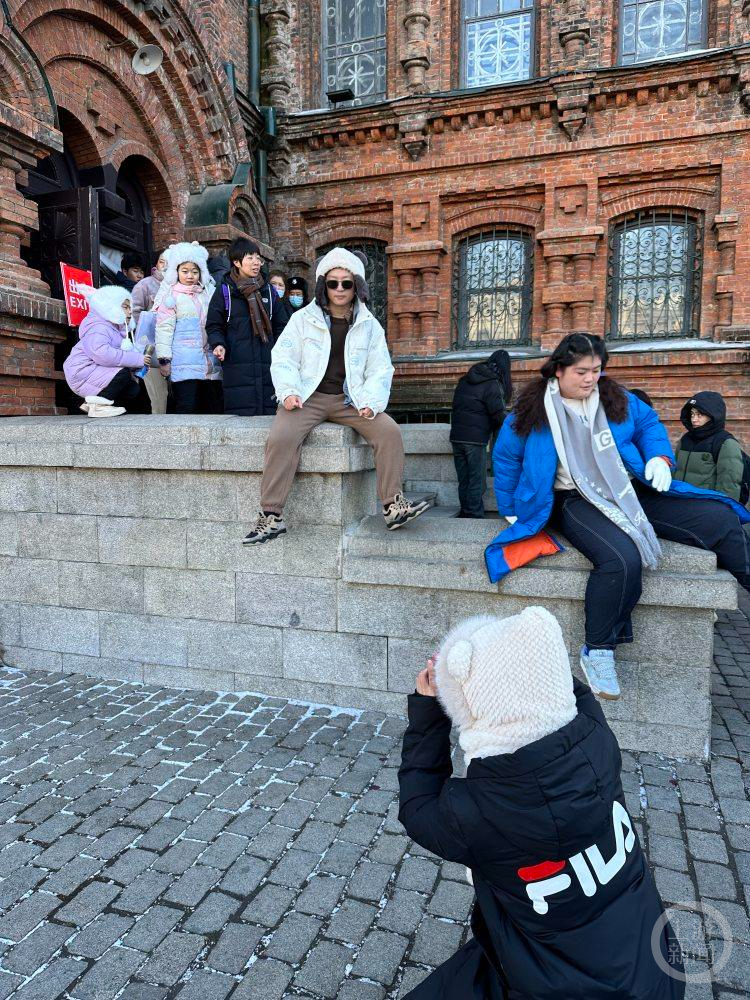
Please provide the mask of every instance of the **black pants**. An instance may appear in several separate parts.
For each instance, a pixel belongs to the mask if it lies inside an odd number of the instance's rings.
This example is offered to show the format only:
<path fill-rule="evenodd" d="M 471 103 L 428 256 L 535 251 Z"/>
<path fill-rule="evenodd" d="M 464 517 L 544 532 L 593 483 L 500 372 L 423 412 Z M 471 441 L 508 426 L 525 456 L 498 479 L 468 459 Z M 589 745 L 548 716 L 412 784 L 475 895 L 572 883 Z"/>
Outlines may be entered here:
<path fill-rule="evenodd" d="M 223 394 L 221 381 L 216 380 L 189 379 L 171 383 L 171 402 L 170 411 L 179 414 L 206 414 L 223 413 Z"/>
<path fill-rule="evenodd" d="M 120 369 L 115 376 L 99 394 L 104 398 L 112 400 L 114 405 L 125 407 L 129 413 L 152 413 L 151 404 L 143 380 L 136 377 L 130 369 Z"/>
<path fill-rule="evenodd" d="M 591 648 L 613 648 L 619 643 L 632 641 L 631 615 L 641 595 L 641 558 L 635 543 L 619 528 L 576 491 L 557 491 L 550 524 L 562 531 L 569 540 L 593 565 L 587 584 L 585 598 L 585 642 Z M 750 590 L 750 540 L 737 516 L 729 506 L 719 501 L 686 498 L 660 493 L 638 483 L 634 486 L 643 510 L 658 537 L 712 551 L 716 554 L 718 566 L 729 571 L 743 587 Z"/>
<path fill-rule="evenodd" d="M 453 442 L 452 447 L 458 482 L 458 490 L 460 506 L 460 515 L 469 518 L 485 518 L 483 498 L 486 487 L 487 461 L 487 448 L 485 444 Z"/>

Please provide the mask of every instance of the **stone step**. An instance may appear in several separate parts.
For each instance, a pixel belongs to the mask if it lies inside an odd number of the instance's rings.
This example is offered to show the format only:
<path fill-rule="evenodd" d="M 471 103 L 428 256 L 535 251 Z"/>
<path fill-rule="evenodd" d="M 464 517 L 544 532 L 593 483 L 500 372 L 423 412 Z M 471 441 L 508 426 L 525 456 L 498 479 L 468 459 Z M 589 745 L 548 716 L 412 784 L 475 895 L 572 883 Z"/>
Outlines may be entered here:
<path fill-rule="evenodd" d="M 346 552 L 348 557 L 384 557 L 396 559 L 439 561 L 464 565 L 477 562 L 484 573 L 484 551 L 487 545 L 506 526 L 504 519 L 489 518 L 484 520 L 459 519 L 437 514 L 438 508 L 398 531 L 387 531 L 381 517 L 373 516 L 365 517 L 346 537 Z M 716 558 L 713 553 L 668 541 L 661 541 L 663 555 L 656 575 L 674 572 L 683 573 L 711 574 L 716 568 Z M 556 570 L 579 569 L 589 571 L 590 563 L 563 536 L 552 532 L 565 547 L 565 551 L 539 560 L 534 565 Z"/>

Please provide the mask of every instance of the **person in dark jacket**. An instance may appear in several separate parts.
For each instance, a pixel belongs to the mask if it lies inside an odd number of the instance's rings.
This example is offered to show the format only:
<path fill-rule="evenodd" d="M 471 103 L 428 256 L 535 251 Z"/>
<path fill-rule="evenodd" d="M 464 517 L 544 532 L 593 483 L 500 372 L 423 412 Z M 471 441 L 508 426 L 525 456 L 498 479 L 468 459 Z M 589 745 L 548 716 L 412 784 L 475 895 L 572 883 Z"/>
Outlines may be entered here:
<path fill-rule="evenodd" d="M 289 281 L 287 296 L 292 310 L 296 311 L 306 305 L 308 300 L 308 296 L 307 283 L 305 279 L 299 276 L 292 276 Z"/>
<path fill-rule="evenodd" d="M 258 244 L 248 238 L 238 238 L 229 248 L 230 271 L 216 289 L 209 306 L 206 327 L 208 342 L 214 354 L 223 364 L 224 412 L 242 416 L 275 415 L 277 407 L 270 373 L 271 351 L 286 322 L 284 315 L 278 308 L 278 297 L 261 271 L 263 261 Z"/>
<path fill-rule="evenodd" d="M 458 482 L 460 509 L 457 516 L 464 518 L 485 518 L 483 498 L 486 487 L 487 459 L 487 446 L 502 424 L 512 391 L 509 353 L 504 350 L 497 350 L 485 361 L 473 365 L 465 375 L 460 378 L 455 390 L 453 400 L 450 437 Z"/>
<path fill-rule="evenodd" d="M 409 1000 L 677 1000 L 685 996 L 680 949 L 653 882 L 624 800 L 619 747 L 590 689 L 572 678 L 565 641 L 556 618 L 543 608 L 531 607 L 505 620 L 487 616 L 464 620 L 446 638 L 435 661 L 417 676 L 417 692 L 410 696 L 399 777 L 401 823 L 414 841 L 437 856 L 469 867 L 476 895 L 472 919 L 473 938 L 405 998 Z M 467 766 L 466 779 L 452 778 L 450 724 L 456 725 Z"/>
<path fill-rule="evenodd" d="M 115 282 L 119 287 L 123 287 L 132 292 L 136 284 L 143 279 L 145 274 L 144 261 L 138 253 L 134 252 L 125 252 L 122 257 L 119 270 L 116 275 Z"/>
<path fill-rule="evenodd" d="M 722 395 L 713 391 L 698 392 L 686 402 L 681 411 L 681 421 L 688 431 L 680 440 L 676 453 L 676 468 L 673 478 L 702 488 L 716 490 L 740 502 L 744 470 L 743 454 L 738 441 L 725 429 L 726 405 Z"/>

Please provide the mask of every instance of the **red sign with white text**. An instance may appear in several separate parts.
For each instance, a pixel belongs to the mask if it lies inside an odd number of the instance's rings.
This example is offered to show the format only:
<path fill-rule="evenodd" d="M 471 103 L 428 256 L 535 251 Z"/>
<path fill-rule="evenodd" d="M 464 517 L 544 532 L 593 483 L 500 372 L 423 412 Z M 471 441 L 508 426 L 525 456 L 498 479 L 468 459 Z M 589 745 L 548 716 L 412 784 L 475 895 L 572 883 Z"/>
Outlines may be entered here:
<path fill-rule="evenodd" d="M 78 326 L 88 312 L 88 304 L 86 299 L 78 290 L 79 285 L 93 287 L 93 277 L 91 271 L 76 268 L 61 262 L 61 269 L 68 323 L 72 326 Z"/>

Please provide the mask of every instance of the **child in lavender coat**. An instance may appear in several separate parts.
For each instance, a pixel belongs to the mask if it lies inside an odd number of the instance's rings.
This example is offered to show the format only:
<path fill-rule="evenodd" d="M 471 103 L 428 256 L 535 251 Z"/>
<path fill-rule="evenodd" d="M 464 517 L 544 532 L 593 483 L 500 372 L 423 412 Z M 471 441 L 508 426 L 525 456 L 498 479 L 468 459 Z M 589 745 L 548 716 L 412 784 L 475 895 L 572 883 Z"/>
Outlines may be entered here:
<path fill-rule="evenodd" d="M 119 416 L 127 412 L 149 412 L 142 383 L 135 375 L 135 371 L 151 364 L 151 359 L 135 348 L 128 336 L 131 317 L 131 294 L 124 289 L 113 285 L 99 289 L 82 290 L 88 301 L 89 311 L 79 326 L 79 339 L 63 366 L 66 381 L 73 391 L 84 398 L 81 409 L 91 417 Z"/>

